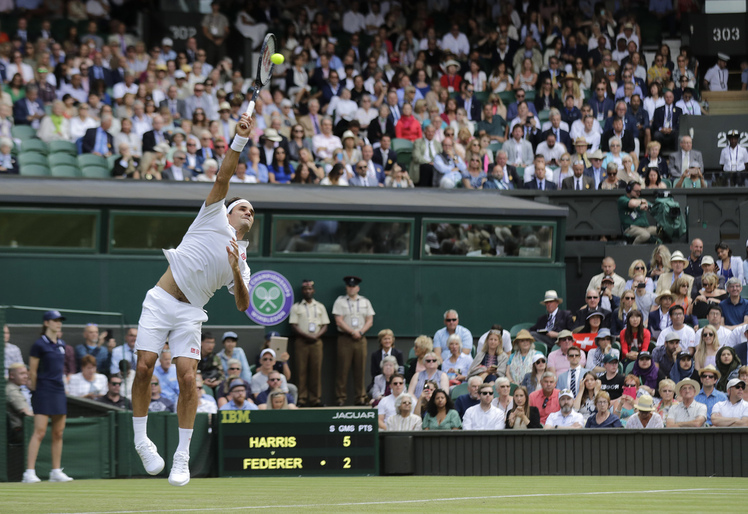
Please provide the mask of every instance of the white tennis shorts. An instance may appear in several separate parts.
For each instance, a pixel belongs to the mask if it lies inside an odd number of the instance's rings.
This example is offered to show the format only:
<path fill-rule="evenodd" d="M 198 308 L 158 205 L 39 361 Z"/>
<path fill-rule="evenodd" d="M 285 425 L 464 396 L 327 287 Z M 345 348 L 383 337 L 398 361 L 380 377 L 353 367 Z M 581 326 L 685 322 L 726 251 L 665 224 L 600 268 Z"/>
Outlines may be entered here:
<path fill-rule="evenodd" d="M 135 349 L 153 352 L 159 355 L 168 339 L 172 357 L 187 357 L 200 360 L 201 356 L 201 329 L 202 323 L 208 320 L 207 313 L 202 309 L 178 300 L 156 285 L 148 292 L 142 305 L 142 310 L 139 323 Z"/>

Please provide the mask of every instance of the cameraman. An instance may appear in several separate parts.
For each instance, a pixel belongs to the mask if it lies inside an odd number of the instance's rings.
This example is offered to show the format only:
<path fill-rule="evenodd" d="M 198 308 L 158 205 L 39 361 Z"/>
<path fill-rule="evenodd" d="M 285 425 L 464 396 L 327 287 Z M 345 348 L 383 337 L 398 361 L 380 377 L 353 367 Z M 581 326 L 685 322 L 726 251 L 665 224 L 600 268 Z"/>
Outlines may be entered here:
<path fill-rule="evenodd" d="M 707 185 L 700 167 L 696 166 L 691 166 L 683 173 L 674 186 L 676 188 L 683 188 L 687 189 L 696 188 L 706 188 Z"/>
<path fill-rule="evenodd" d="M 617 201 L 620 221 L 623 229 L 623 235 L 634 238 L 633 244 L 645 244 L 652 238 L 654 238 L 657 232 L 657 227 L 649 225 L 646 212 L 649 210 L 649 205 L 646 199 L 641 198 L 642 189 L 641 184 L 635 181 L 630 181 L 626 187 L 626 194 L 620 197 Z"/>

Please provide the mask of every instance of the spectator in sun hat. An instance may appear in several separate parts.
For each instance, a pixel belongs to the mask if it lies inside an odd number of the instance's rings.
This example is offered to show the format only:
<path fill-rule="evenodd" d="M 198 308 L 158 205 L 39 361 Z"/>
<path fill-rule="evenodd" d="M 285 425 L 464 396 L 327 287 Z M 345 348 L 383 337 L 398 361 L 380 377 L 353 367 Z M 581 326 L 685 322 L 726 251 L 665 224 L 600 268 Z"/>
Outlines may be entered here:
<path fill-rule="evenodd" d="M 674 406 L 669 411 L 666 425 L 668 428 L 687 427 L 701 427 L 705 425 L 707 418 L 707 406 L 694 400 L 696 396 L 700 391 L 700 386 L 698 382 L 690 378 L 686 378 L 677 383 L 675 388 L 677 396 L 681 399 L 681 403 Z"/>
<path fill-rule="evenodd" d="M 540 303 L 545 306 L 546 313 L 538 318 L 536 322 L 530 329 L 531 334 L 535 340 L 545 343 L 548 348 L 552 347 L 554 342 L 561 331 L 571 329 L 573 325 L 573 319 L 570 311 L 559 309 L 560 304 L 563 303 L 563 298 L 559 297 L 555 290 L 547 290 L 545 294 L 544 298 Z"/>
<path fill-rule="evenodd" d="M 646 428 L 651 429 L 664 428 L 664 423 L 661 416 L 655 412 L 654 402 L 652 396 L 646 394 L 638 397 L 634 406 L 636 413 L 629 417 L 627 421 L 626 428 L 631 429 L 639 429 Z"/>
<path fill-rule="evenodd" d="M 658 281 L 655 293 L 659 295 L 661 293 L 666 290 L 669 290 L 676 279 L 683 277 L 688 281 L 689 291 L 692 289 L 694 277 L 685 273 L 685 269 L 688 264 L 688 260 L 681 251 L 676 251 L 671 254 L 670 264 L 672 271 L 662 274 Z"/>

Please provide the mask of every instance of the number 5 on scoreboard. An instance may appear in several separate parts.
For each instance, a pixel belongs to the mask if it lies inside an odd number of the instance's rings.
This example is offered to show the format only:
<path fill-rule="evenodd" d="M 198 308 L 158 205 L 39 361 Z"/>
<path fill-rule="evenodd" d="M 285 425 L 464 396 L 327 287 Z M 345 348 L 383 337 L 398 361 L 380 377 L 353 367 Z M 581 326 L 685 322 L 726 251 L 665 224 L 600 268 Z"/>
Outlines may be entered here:
<path fill-rule="evenodd" d="M 349 447 L 351 444 L 351 437 L 349 436 L 344 436 L 343 441 L 343 446 L 345 447 Z"/>

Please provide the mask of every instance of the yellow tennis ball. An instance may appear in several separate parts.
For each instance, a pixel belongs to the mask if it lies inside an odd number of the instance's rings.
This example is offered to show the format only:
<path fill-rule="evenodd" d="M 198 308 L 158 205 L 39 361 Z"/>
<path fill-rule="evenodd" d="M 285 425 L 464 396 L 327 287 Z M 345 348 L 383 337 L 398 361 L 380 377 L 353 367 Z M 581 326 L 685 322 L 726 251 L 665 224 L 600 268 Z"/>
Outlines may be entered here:
<path fill-rule="evenodd" d="M 274 64 L 279 65 L 283 63 L 285 59 L 283 55 L 279 53 L 276 53 L 271 56 L 271 60 Z"/>

